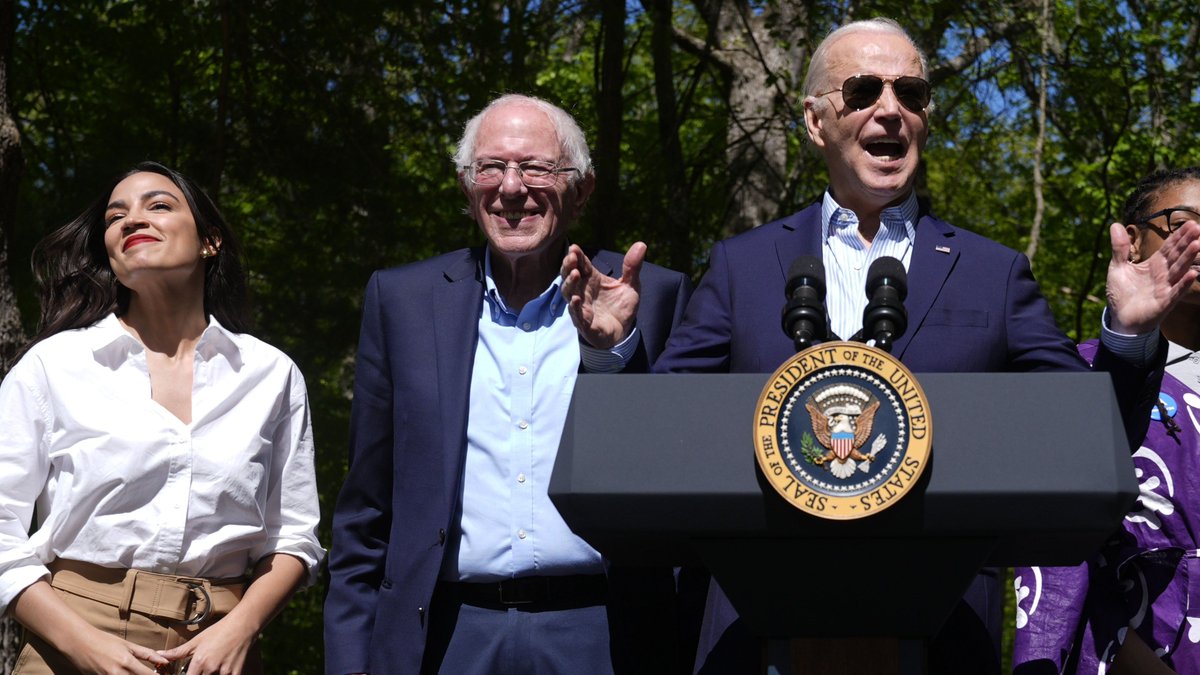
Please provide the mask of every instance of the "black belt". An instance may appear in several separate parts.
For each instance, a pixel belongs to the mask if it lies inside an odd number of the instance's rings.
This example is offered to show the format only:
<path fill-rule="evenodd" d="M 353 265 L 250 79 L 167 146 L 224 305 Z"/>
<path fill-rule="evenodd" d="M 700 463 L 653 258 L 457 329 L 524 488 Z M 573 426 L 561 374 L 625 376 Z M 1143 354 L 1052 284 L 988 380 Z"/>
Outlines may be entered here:
<path fill-rule="evenodd" d="M 592 575 L 546 576 L 522 577 L 490 582 L 439 582 L 438 591 L 448 599 L 483 607 L 528 609 L 575 608 L 605 604 L 607 597 L 607 580 L 605 574 Z"/>

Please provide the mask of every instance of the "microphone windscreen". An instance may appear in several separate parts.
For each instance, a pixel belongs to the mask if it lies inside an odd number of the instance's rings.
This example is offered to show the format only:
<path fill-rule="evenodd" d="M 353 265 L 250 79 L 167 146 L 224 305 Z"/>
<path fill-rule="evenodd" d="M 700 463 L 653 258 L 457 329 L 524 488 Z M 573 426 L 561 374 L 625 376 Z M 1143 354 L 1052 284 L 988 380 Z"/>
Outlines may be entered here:
<path fill-rule="evenodd" d="M 803 255 L 796 258 L 791 264 L 789 269 L 785 291 L 785 297 L 791 298 L 796 288 L 802 285 L 810 285 L 816 288 L 819 294 L 823 297 L 826 290 L 824 265 L 820 257 L 809 255 Z"/>
<path fill-rule="evenodd" d="M 897 289 L 901 300 L 905 299 L 907 292 L 907 274 L 902 262 L 892 256 L 884 256 L 875 260 L 868 269 L 866 285 L 866 294 L 868 298 L 872 297 L 876 289 L 882 285 L 888 285 Z"/>

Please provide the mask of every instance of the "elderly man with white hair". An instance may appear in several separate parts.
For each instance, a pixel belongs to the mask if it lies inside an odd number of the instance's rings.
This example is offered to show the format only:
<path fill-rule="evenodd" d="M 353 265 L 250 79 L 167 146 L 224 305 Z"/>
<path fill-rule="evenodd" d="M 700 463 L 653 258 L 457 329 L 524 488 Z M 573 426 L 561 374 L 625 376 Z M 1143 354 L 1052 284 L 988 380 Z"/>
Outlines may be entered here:
<path fill-rule="evenodd" d="M 577 372 L 646 371 L 657 357 L 690 296 L 690 281 L 683 275 L 643 262 L 646 246 L 637 242 L 625 256 L 602 250 L 588 257 L 566 234 L 593 191 L 594 179 L 584 135 L 564 110 L 534 97 L 510 95 L 495 100 L 467 124 L 455 157 L 460 185 L 487 244 L 376 273 L 367 285 L 354 388 L 349 471 L 334 513 L 330 589 L 325 611 L 326 673 L 608 673 L 671 669 L 673 581 L 669 570 L 633 571 L 609 565 L 595 549 L 571 531 L 549 499 L 547 489 Z"/>

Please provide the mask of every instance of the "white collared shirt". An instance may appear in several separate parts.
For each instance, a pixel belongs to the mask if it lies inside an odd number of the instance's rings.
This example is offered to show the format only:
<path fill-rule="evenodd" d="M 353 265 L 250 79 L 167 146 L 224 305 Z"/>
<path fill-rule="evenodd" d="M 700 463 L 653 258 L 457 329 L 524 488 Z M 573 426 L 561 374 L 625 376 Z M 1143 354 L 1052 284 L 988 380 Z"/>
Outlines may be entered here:
<path fill-rule="evenodd" d="M 315 535 L 319 516 L 307 395 L 302 374 L 285 354 L 252 336 L 228 332 L 213 318 L 199 340 L 193 360 L 192 424 L 185 424 L 153 400 L 144 347 L 112 314 L 91 327 L 59 333 L 35 345 L 0 383 L 0 613 L 26 587 L 49 574 L 44 564 L 59 557 L 111 567 L 126 567 L 161 573 L 214 578 L 240 577 L 261 558 L 272 553 L 291 553 L 306 564 L 311 582 L 324 552 Z M 39 522 L 35 533 L 28 534 L 35 503 Z"/>
<path fill-rule="evenodd" d="M 881 257 L 890 256 L 900 260 L 906 270 L 910 266 L 912 245 L 915 238 L 915 225 L 919 211 L 915 193 L 910 191 L 909 196 L 898 205 L 883 209 L 880 215 L 880 228 L 871 243 L 864 242 L 859 234 L 857 215 L 852 211 L 840 206 L 827 189 L 822 204 L 822 240 L 827 283 L 827 305 L 831 328 L 840 339 L 848 340 L 862 328 L 863 311 L 868 303 L 865 288 L 867 273 L 872 262 Z"/>

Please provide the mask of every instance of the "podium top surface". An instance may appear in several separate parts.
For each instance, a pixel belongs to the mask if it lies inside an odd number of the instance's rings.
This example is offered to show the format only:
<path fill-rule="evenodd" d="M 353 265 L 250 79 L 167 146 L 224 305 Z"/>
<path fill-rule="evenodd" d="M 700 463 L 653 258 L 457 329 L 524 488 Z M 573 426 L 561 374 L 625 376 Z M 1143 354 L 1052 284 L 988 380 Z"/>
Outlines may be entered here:
<path fill-rule="evenodd" d="M 757 400 L 769 374 L 580 375 L 577 383 L 549 493 L 571 526 L 585 538 L 668 539 L 806 537 L 995 537 L 1000 560 L 1017 550 L 1054 550 L 1057 541 L 1097 540 L 1117 526 L 1138 491 L 1110 378 L 1104 373 L 917 374 L 933 414 L 932 460 L 921 483 L 898 504 L 876 516 L 855 521 L 830 522 L 796 511 L 761 481 L 754 453 L 752 428 Z"/>

